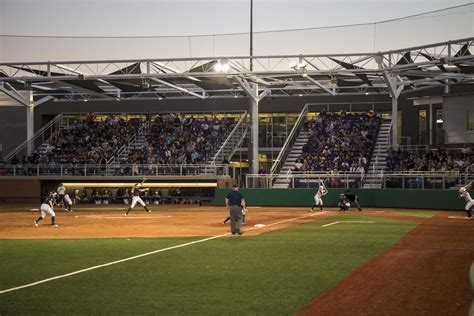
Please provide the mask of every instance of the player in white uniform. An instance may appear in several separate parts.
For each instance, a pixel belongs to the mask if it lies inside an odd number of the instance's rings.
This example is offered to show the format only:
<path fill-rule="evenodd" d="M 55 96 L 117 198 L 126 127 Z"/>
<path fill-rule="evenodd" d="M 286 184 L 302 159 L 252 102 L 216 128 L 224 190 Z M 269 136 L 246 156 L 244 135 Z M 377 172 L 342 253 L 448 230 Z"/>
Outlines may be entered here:
<path fill-rule="evenodd" d="M 55 222 L 55 213 L 53 209 L 54 201 L 56 197 L 56 193 L 52 191 L 43 203 L 40 208 L 40 212 L 41 212 L 40 216 L 34 223 L 37 228 L 38 226 L 40 221 L 44 219 L 46 215 L 46 213 L 50 215 L 52 221 L 51 226 L 54 227 L 58 227 L 58 226 Z"/>
<path fill-rule="evenodd" d="M 138 183 L 133 186 L 132 191 L 133 196 L 132 198 L 132 202 L 130 206 L 126 212 L 125 211 L 124 216 L 127 216 L 131 209 L 133 209 L 136 205 L 138 203 L 143 206 L 148 213 L 151 213 L 151 210 L 149 210 L 143 200 L 141 199 L 140 194 L 142 192 L 148 191 L 149 189 L 150 188 L 141 189 L 143 182 L 142 183 Z"/>
<path fill-rule="evenodd" d="M 320 211 L 323 211 L 323 203 L 322 196 L 327 194 L 328 191 L 327 190 L 323 184 L 321 183 L 317 192 L 314 197 L 315 203 L 311 208 L 311 211 L 314 211 L 314 209 L 316 206 L 320 206 Z"/>
<path fill-rule="evenodd" d="M 466 202 L 465 210 L 467 214 L 466 218 L 470 220 L 471 218 L 472 220 L 472 212 L 471 210 L 474 205 L 474 201 L 470 195 L 469 190 L 471 186 L 472 183 L 469 183 L 467 186 L 463 187 L 460 188 L 458 192 L 460 197 L 465 199 L 467 203 Z"/>
<path fill-rule="evenodd" d="M 64 183 L 60 183 L 59 187 L 57 189 L 57 194 L 58 194 L 57 198 L 58 204 L 61 203 L 62 203 L 65 210 L 67 210 L 67 208 L 66 201 L 64 200 L 66 189 L 63 184 Z"/>
<path fill-rule="evenodd" d="M 65 196 L 64 194 L 64 199 L 63 199 L 65 207 L 65 209 L 69 212 L 74 212 L 71 209 L 71 207 L 73 203 L 73 202 L 70 197 L 68 193 L 66 192 Z"/>

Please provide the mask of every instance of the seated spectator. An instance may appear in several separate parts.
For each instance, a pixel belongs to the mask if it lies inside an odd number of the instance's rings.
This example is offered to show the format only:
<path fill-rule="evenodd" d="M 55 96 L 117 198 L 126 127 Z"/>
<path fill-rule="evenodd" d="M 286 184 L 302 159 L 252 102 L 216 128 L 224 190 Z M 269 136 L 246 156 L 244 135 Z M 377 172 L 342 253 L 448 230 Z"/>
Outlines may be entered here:
<path fill-rule="evenodd" d="M 338 173 L 353 172 L 365 172 L 369 164 L 381 122 L 380 116 L 364 114 L 358 114 L 342 112 L 341 114 L 329 113 L 322 111 L 317 118 L 306 122 L 305 126 L 308 130 L 309 137 L 308 142 L 304 145 L 302 154 L 299 158 L 299 161 L 303 161 L 300 171 L 306 171 L 329 172 L 337 170 Z"/>
<path fill-rule="evenodd" d="M 464 170 L 474 162 L 473 156 L 469 153 L 464 152 L 460 150 L 448 150 L 439 148 L 435 150 L 419 151 L 405 151 L 399 150 L 390 152 L 387 158 L 387 165 L 385 171 L 390 172 L 425 172 L 429 171 L 434 172 L 464 172 Z"/>

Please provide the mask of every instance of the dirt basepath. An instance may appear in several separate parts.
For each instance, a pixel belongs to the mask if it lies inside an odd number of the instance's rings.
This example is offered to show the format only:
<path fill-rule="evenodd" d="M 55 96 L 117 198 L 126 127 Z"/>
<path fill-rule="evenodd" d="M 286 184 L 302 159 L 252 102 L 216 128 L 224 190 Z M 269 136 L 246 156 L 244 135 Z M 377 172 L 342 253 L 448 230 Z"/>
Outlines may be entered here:
<path fill-rule="evenodd" d="M 474 259 L 474 220 L 469 221 L 463 218 L 461 212 L 441 212 L 431 219 L 418 219 L 422 224 L 405 236 L 386 252 L 363 265 L 298 313 L 298 315 L 451 315 L 467 315 L 471 301 L 469 279 L 469 268 Z M 393 218 L 395 216 L 383 213 L 363 212 L 367 216 L 383 216 Z"/>
<path fill-rule="evenodd" d="M 50 227 L 51 220 L 49 215 L 41 222 L 39 227 L 34 227 L 34 221 L 39 217 L 39 211 L 25 212 L 30 209 L 26 206 L 23 211 L 8 211 L 0 212 L 0 239 L 31 239 L 104 238 L 151 237 L 215 236 L 231 232 L 229 223 L 223 225 L 223 221 L 228 215 L 228 210 L 223 207 L 203 207 L 184 205 L 175 205 L 151 206 L 152 213 L 147 213 L 141 208 L 135 207 L 126 218 L 123 214 L 126 208 L 112 205 L 95 207 L 91 206 L 79 208 L 73 213 L 68 213 L 60 209 L 56 210 L 56 221 L 61 226 L 54 228 Z M 289 226 L 311 221 L 315 219 L 336 215 L 338 212 L 309 212 L 307 208 L 253 208 L 249 207 L 246 224 L 243 226 L 244 236 L 255 235 Z M 265 228 L 255 228 L 254 224 L 265 224 Z"/>

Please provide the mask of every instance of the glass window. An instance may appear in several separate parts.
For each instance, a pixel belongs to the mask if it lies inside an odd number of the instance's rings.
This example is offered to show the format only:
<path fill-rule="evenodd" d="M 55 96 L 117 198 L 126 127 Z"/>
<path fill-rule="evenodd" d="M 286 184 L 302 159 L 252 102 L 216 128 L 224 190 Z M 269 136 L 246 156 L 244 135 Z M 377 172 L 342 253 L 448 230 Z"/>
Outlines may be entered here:
<path fill-rule="evenodd" d="M 467 116 L 468 118 L 467 130 L 470 131 L 474 131 L 474 111 L 469 111 Z"/>

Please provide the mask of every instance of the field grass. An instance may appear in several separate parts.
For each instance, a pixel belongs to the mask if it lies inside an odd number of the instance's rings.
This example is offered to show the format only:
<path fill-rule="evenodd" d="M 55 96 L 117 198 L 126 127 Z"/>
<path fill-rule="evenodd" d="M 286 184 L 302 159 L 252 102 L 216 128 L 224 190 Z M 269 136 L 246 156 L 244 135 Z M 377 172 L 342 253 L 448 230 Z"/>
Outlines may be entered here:
<path fill-rule="evenodd" d="M 216 239 L 144 257 L 12 292 L 0 294 L 0 314 L 143 314 L 256 315 L 289 315 L 300 309 L 358 267 L 387 249 L 414 227 L 416 223 L 377 218 L 337 216 L 254 236 L 235 236 Z M 163 248 L 188 242 L 200 238 L 134 238 L 128 239 L 62 240 L 0 240 L 0 290 L 25 284 L 96 265 Z M 325 227 L 321 226 L 339 220 L 371 220 L 375 224 L 347 223 Z"/>
<path fill-rule="evenodd" d="M 399 210 L 392 210 L 390 211 L 386 211 L 384 212 L 398 215 L 411 216 L 423 218 L 431 218 L 439 212 L 433 211 L 419 211 Z"/>

